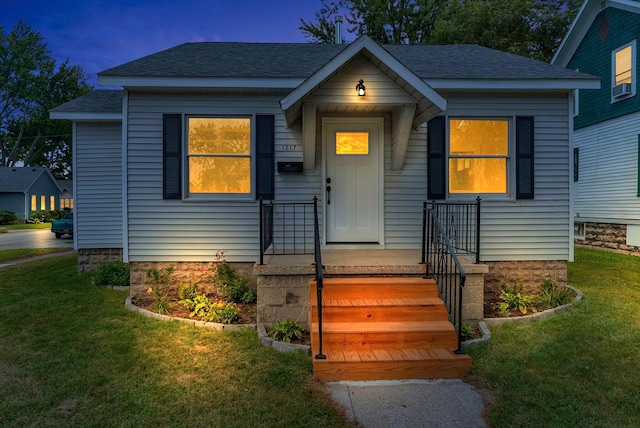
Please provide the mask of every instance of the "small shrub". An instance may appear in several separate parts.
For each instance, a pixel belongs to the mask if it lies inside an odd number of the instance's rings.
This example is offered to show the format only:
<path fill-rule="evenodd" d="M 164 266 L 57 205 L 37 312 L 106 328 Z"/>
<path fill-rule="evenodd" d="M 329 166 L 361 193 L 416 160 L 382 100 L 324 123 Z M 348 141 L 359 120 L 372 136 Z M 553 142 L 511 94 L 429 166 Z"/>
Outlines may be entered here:
<path fill-rule="evenodd" d="M 494 310 L 498 310 L 501 316 L 508 316 L 510 312 L 516 310 L 520 311 L 523 315 L 527 314 L 530 309 L 533 312 L 537 312 L 536 303 L 537 305 L 537 296 L 533 295 L 525 295 L 523 292 L 523 286 L 521 281 L 515 281 L 511 288 L 505 281 L 501 281 L 501 293 L 499 297 L 501 302 L 493 306 Z"/>
<path fill-rule="evenodd" d="M 167 315 L 171 306 L 171 302 L 167 293 L 162 291 L 158 286 L 150 287 L 146 290 L 148 294 L 154 294 L 155 300 L 150 309 L 155 312 L 163 315 Z"/>
<path fill-rule="evenodd" d="M 16 224 L 18 221 L 17 217 L 14 212 L 12 212 L 7 210 L 4 210 L 0 211 L 0 225 L 5 225 Z"/>
<path fill-rule="evenodd" d="M 191 299 L 186 299 L 183 304 L 189 309 L 190 313 L 190 317 L 199 316 L 197 317 L 205 318 L 208 314 L 210 309 L 213 304 L 212 300 L 204 294 L 197 294 Z"/>
<path fill-rule="evenodd" d="M 179 289 L 178 294 L 180 299 L 180 303 L 184 303 L 185 301 L 189 301 L 194 299 L 197 294 L 198 282 L 190 281 L 186 284 L 182 284 Z"/>
<path fill-rule="evenodd" d="M 564 287 L 558 287 L 555 281 L 547 279 L 541 284 L 541 291 L 538 297 L 539 304 L 543 307 L 558 307 L 570 302 L 572 298 L 572 294 L 570 290 Z"/>
<path fill-rule="evenodd" d="M 111 261 L 100 264 L 91 274 L 94 285 L 101 287 L 109 285 L 120 286 L 130 286 L 130 265 L 121 261 Z"/>
<path fill-rule="evenodd" d="M 51 222 L 51 215 L 49 211 L 44 210 L 40 210 L 40 211 L 35 212 L 30 215 L 29 220 L 33 223 L 46 223 Z"/>
<path fill-rule="evenodd" d="M 275 322 L 270 324 L 271 328 L 269 336 L 276 340 L 283 341 L 289 343 L 295 338 L 299 340 L 302 338 L 303 329 L 298 323 L 287 318 L 286 320 L 280 321 Z"/>
<path fill-rule="evenodd" d="M 152 284 L 167 284 L 171 282 L 174 270 L 174 266 L 169 266 L 161 270 L 155 268 L 151 268 L 146 271 L 146 275 L 147 283 Z"/>
<path fill-rule="evenodd" d="M 246 286 L 250 279 L 246 276 L 237 274 L 233 268 L 226 262 L 223 251 L 218 251 L 216 255 L 215 266 L 215 270 L 212 277 L 214 284 L 223 298 L 228 303 L 251 303 L 255 302 L 256 298 L 255 292 Z"/>
<path fill-rule="evenodd" d="M 202 317 L 204 321 L 207 321 L 226 324 L 230 324 L 240 319 L 241 315 L 240 309 L 235 305 L 230 303 L 220 302 L 214 302 L 211 306 L 206 316 Z"/>
<path fill-rule="evenodd" d="M 460 337 L 461 335 L 462 340 L 465 340 L 472 339 L 474 335 L 474 332 L 471 324 L 466 322 L 463 322 L 461 326 Z"/>

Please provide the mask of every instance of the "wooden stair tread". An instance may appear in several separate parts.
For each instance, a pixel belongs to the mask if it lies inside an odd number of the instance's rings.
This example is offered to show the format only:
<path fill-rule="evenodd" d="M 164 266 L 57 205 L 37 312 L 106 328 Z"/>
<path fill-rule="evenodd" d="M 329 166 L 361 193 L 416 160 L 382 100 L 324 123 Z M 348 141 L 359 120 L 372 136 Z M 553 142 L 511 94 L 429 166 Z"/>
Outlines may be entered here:
<path fill-rule="evenodd" d="M 324 360 L 313 360 L 320 364 L 329 364 L 333 362 L 347 363 L 373 361 L 385 362 L 402 361 L 426 361 L 430 360 L 451 361 L 458 360 L 463 361 L 472 360 L 467 354 L 457 354 L 452 351 L 441 348 L 413 348 L 399 349 L 395 350 L 370 348 L 371 349 L 353 350 L 328 350 L 325 354 L 327 358 Z"/>
<path fill-rule="evenodd" d="M 444 304 L 441 298 L 433 297 L 429 298 L 398 298 L 360 299 L 348 298 L 350 299 L 322 299 L 323 307 L 360 307 L 364 306 L 377 307 L 394 307 L 417 306 L 436 306 Z M 311 305 L 315 307 L 317 306 L 317 297 L 312 297 Z"/>
<path fill-rule="evenodd" d="M 430 278 L 424 278 L 421 276 L 416 276 L 400 277 L 396 276 L 390 277 L 383 277 L 378 276 L 374 277 L 323 277 L 323 286 L 329 286 L 335 284 L 358 285 L 395 284 L 435 284 L 434 280 Z M 315 279 L 311 279 L 311 282 L 315 284 Z"/>
<path fill-rule="evenodd" d="M 323 333 L 361 333 L 384 332 L 404 332 L 408 333 L 417 332 L 447 332 L 451 331 L 455 333 L 453 325 L 448 321 L 422 321 L 418 322 L 406 321 L 390 321 L 386 322 L 349 322 L 341 323 L 333 322 L 323 323 Z M 318 331 L 317 323 L 313 323 L 311 330 L 315 335 Z"/>

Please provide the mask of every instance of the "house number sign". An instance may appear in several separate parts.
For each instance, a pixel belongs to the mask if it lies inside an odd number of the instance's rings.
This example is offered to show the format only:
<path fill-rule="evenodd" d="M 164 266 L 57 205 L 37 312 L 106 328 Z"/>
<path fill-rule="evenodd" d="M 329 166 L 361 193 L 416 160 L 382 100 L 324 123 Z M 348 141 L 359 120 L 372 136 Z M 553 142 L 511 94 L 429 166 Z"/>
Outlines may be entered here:
<path fill-rule="evenodd" d="M 283 151 L 291 152 L 292 151 L 296 151 L 297 149 L 297 145 L 291 144 L 282 144 L 284 145 L 280 145 L 280 150 Z"/>

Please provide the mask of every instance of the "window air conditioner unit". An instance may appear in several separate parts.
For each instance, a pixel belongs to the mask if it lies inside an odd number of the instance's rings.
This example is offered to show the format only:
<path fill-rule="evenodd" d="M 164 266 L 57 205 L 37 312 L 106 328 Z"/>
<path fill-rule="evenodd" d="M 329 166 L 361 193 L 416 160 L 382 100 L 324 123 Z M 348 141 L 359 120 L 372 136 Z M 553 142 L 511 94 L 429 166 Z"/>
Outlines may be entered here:
<path fill-rule="evenodd" d="M 631 83 L 623 83 L 613 87 L 611 91 L 612 97 L 612 98 L 616 98 L 631 94 L 632 90 Z"/>

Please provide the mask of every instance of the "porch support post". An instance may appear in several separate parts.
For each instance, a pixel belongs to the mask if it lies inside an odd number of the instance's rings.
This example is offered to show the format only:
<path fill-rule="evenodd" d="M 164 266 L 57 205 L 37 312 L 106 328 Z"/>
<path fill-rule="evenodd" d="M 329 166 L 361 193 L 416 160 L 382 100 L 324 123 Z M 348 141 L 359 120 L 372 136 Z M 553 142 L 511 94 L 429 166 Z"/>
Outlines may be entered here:
<path fill-rule="evenodd" d="M 393 149 L 392 160 L 392 171 L 398 171 L 402 170 L 411 131 L 412 124 L 416 108 L 416 104 L 407 104 L 394 109 L 392 116 L 392 145 Z"/>
<path fill-rule="evenodd" d="M 302 123 L 303 145 L 303 166 L 305 172 L 313 172 L 315 169 L 315 156 L 316 134 L 316 114 L 317 108 L 315 104 L 303 104 L 302 109 Z"/>

